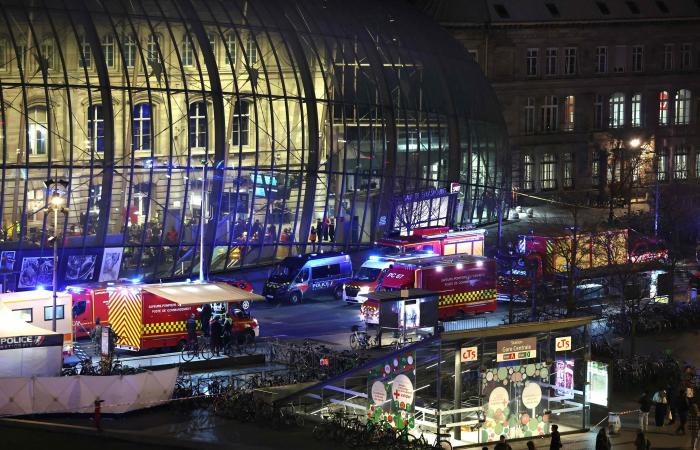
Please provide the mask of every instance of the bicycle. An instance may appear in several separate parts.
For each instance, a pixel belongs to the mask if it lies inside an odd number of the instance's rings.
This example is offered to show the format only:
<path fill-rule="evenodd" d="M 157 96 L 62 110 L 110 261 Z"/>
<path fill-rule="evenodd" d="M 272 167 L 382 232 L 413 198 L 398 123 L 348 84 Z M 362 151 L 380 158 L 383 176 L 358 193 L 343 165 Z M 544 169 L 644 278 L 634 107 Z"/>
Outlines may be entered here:
<path fill-rule="evenodd" d="M 367 350 L 374 347 L 378 346 L 378 341 L 377 336 L 369 336 L 366 331 L 360 331 L 358 326 L 354 325 L 351 330 L 352 332 L 350 336 L 350 347 L 354 350 Z"/>
<path fill-rule="evenodd" d="M 210 360 L 213 355 L 209 345 L 201 335 L 196 341 L 190 341 L 185 344 L 182 350 L 181 355 L 182 360 L 186 362 L 190 362 L 197 357 L 200 357 L 205 360 Z"/>

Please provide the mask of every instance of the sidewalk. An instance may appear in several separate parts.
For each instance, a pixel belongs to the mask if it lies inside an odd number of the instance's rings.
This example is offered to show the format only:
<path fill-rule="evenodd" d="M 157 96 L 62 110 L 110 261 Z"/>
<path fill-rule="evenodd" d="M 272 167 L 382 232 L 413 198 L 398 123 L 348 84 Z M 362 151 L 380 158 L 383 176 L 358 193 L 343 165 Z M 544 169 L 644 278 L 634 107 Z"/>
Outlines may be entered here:
<path fill-rule="evenodd" d="M 676 425 L 667 426 L 658 432 L 652 429 L 657 427 L 650 427 L 650 431 L 646 437 L 651 443 L 651 448 L 655 450 L 660 449 L 667 450 L 686 449 L 690 449 L 690 437 L 681 435 L 681 436 L 672 434 L 675 429 Z M 587 433 L 580 433 L 562 436 L 563 450 L 591 450 L 595 449 L 595 440 L 598 428 Z M 636 437 L 637 430 L 625 426 L 619 434 L 610 436 L 613 450 L 635 450 L 634 441 Z M 534 439 L 536 450 L 549 449 L 549 437 L 542 439 Z M 514 450 L 527 450 L 526 444 L 527 440 L 508 443 Z M 492 444 L 489 449 L 493 448 Z"/>

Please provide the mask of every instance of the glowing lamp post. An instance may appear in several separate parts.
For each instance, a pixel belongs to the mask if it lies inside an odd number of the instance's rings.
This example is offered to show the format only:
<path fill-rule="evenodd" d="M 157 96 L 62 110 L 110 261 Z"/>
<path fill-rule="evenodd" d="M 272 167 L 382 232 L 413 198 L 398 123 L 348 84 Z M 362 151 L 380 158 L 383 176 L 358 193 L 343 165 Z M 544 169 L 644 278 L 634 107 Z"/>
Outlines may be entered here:
<path fill-rule="evenodd" d="M 56 331 L 56 318 L 57 300 L 58 278 L 58 213 L 67 211 L 64 207 L 65 201 L 60 192 L 59 188 L 66 189 L 69 185 L 68 181 L 61 180 L 55 181 L 50 179 L 44 182 L 48 191 L 53 190 L 48 207 L 54 211 L 54 235 L 48 241 L 53 244 L 53 269 L 52 292 L 52 331 Z"/>

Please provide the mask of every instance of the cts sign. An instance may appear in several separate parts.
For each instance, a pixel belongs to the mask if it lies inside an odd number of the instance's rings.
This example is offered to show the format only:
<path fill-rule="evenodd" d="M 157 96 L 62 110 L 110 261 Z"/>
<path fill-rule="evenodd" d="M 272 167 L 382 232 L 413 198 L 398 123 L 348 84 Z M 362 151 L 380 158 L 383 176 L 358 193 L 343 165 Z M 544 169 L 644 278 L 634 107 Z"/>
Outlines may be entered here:
<path fill-rule="evenodd" d="M 469 362 L 478 360 L 478 347 L 464 347 L 466 348 L 461 348 L 461 362 Z"/>
<path fill-rule="evenodd" d="M 555 339 L 555 351 L 567 351 L 571 350 L 572 346 L 571 340 L 571 336 L 566 336 L 564 337 L 560 337 Z"/>

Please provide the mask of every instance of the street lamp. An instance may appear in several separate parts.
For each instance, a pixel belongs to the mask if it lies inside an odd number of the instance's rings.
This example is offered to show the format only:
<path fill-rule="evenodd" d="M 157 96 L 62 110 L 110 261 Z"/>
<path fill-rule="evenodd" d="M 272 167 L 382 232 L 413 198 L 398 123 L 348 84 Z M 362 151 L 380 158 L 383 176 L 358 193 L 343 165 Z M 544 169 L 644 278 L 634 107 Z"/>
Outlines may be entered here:
<path fill-rule="evenodd" d="M 44 182 L 48 191 L 53 190 L 49 204 L 49 208 L 53 210 L 54 214 L 54 235 L 49 239 L 49 243 L 53 243 L 53 270 L 52 291 L 53 295 L 52 310 L 52 331 L 56 331 L 56 319 L 57 299 L 58 277 L 58 212 L 68 212 L 64 207 L 65 201 L 61 194 L 61 190 L 65 191 L 69 185 L 69 182 L 62 180 L 54 180 L 50 179 Z"/>

